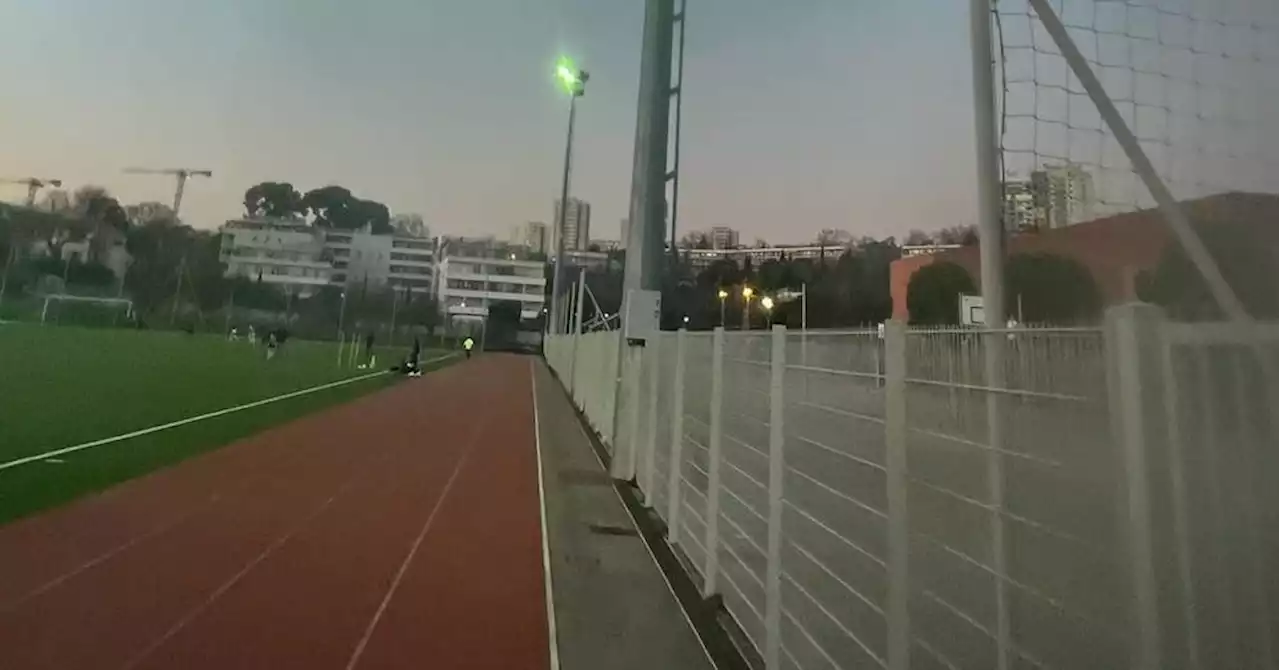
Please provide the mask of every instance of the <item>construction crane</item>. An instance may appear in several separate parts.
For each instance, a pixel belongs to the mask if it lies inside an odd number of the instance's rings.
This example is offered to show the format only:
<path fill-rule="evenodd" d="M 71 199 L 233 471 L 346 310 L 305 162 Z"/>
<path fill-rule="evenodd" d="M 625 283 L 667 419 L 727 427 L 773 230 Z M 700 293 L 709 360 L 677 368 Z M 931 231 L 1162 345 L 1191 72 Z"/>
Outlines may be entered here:
<path fill-rule="evenodd" d="M 211 177 L 213 171 L 205 170 L 178 168 L 163 169 L 141 168 L 126 168 L 123 173 L 134 174 L 164 174 L 176 176 L 176 186 L 173 203 L 173 211 L 177 219 L 187 179 L 192 176 Z"/>
<path fill-rule="evenodd" d="M 60 179 L 40 179 L 32 177 L 18 179 L 0 179 L 0 183 L 25 184 L 28 188 L 28 194 L 26 204 L 27 207 L 34 207 L 36 195 L 40 189 L 46 186 L 59 187 L 63 184 Z"/>

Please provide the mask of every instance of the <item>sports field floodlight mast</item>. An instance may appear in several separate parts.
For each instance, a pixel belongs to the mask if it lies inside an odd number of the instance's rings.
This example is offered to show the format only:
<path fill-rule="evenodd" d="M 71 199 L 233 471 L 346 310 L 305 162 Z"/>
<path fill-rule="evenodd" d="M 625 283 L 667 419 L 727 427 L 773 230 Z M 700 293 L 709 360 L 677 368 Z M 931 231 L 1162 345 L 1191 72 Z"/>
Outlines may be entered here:
<path fill-rule="evenodd" d="M 569 196 L 572 152 L 576 104 L 576 100 L 585 94 L 585 84 L 590 76 L 587 72 L 578 68 L 569 57 L 562 57 L 556 62 L 555 76 L 558 83 L 570 96 L 569 115 L 558 220 L 555 231 L 556 245 L 554 263 L 551 312 L 549 321 L 550 327 L 556 333 L 560 333 L 563 327 L 561 290 L 562 286 L 562 275 L 564 271 L 565 231 Z"/>

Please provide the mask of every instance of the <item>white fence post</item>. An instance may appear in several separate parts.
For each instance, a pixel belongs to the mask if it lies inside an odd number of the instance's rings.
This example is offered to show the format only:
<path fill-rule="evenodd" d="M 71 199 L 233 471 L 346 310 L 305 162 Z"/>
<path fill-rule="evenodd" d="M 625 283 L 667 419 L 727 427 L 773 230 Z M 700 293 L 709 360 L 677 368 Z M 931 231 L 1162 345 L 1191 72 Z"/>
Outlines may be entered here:
<path fill-rule="evenodd" d="M 723 380 L 723 363 L 725 336 L 724 327 L 716 327 L 713 337 L 711 394 L 710 403 L 708 458 L 708 477 L 704 545 L 706 552 L 704 570 L 703 596 L 708 597 L 717 592 L 718 560 L 721 461 L 721 448 Z"/>
<path fill-rule="evenodd" d="M 669 465 L 667 486 L 668 504 L 667 522 L 668 526 L 668 541 L 673 544 L 678 544 L 682 494 L 681 482 L 682 462 L 683 433 L 684 374 L 687 330 L 681 328 L 677 335 L 677 346 L 672 394 L 671 441 L 669 453 Z"/>
<path fill-rule="evenodd" d="M 647 415 L 646 419 L 647 429 L 640 475 L 637 482 L 641 484 L 645 506 L 652 508 L 654 496 L 655 463 L 657 440 L 657 407 L 660 371 L 661 367 L 661 333 L 655 333 L 649 343 L 643 356 L 647 361 L 648 382 L 647 391 Z"/>
<path fill-rule="evenodd" d="M 1122 457 L 1124 484 L 1122 499 L 1132 590 L 1134 635 L 1133 646 L 1134 670 L 1155 670 L 1161 667 L 1161 639 L 1159 615 L 1159 591 L 1153 547 L 1149 446 L 1157 427 L 1150 420 L 1151 388 L 1144 389 L 1144 368 L 1148 373 L 1161 369 L 1153 363 L 1153 354 L 1158 355 L 1160 309 L 1152 305 L 1131 304 L 1110 308 L 1106 315 L 1106 341 L 1109 394 L 1111 398 L 1113 431 Z"/>
<path fill-rule="evenodd" d="M 889 580 L 887 613 L 888 639 L 888 670 L 907 670 L 910 666 L 909 576 L 909 529 L 907 503 L 907 460 L 906 351 L 907 329 L 902 321 L 890 320 L 884 326 L 883 382 L 885 395 L 886 482 L 888 525 L 888 574 Z M 877 337 L 877 367 L 881 363 Z M 881 382 L 881 377 L 876 378 L 877 387 Z"/>
<path fill-rule="evenodd" d="M 642 368 L 644 347 L 628 345 L 622 351 L 622 378 L 620 386 L 624 386 L 625 390 L 615 402 L 621 402 L 625 405 L 618 407 L 616 411 L 625 411 L 626 417 L 624 426 L 620 426 L 620 431 L 626 431 L 625 451 L 621 450 L 616 437 L 613 453 L 613 478 L 629 482 L 635 478 L 637 466 L 637 437 L 639 432 L 641 391 L 640 379 Z"/>
<path fill-rule="evenodd" d="M 770 366 L 770 415 L 769 448 L 767 561 L 765 583 L 765 667 L 769 670 L 781 668 L 781 588 L 783 531 L 782 527 L 785 462 L 784 451 L 785 439 L 784 422 L 785 406 L 784 387 L 786 360 L 786 326 L 774 324 L 772 331 Z"/>

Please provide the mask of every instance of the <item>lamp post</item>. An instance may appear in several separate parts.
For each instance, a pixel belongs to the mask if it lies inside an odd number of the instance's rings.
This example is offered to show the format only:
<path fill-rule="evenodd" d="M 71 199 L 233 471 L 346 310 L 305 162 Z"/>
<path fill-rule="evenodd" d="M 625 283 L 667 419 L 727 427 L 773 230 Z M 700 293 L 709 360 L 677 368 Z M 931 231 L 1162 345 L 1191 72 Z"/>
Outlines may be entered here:
<path fill-rule="evenodd" d="M 726 320 L 725 311 L 726 300 L 729 294 L 726 290 L 720 289 L 718 292 L 718 296 L 720 304 L 720 320 L 719 324 L 723 329 Z"/>
<path fill-rule="evenodd" d="M 772 297 L 768 296 L 761 297 L 760 303 L 766 314 L 770 326 L 772 323 L 772 310 L 774 306 L 774 301 Z"/>
<path fill-rule="evenodd" d="M 568 207 L 576 100 L 585 94 L 585 84 L 589 77 L 588 73 L 577 68 L 572 61 L 565 56 L 557 61 L 555 75 L 558 82 L 570 96 L 569 114 L 558 221 L 556 225 L 556 246 L 552 292 L 551 322 L 557 334 L 561 332 L 562 324 L 562 310 L 561 290 L 564 265 L 566 215 Z"/>
<path fill-rule="evenodd" d="M 754 294 L 754 290 L 752 287 L 744 285 L 742 291 L 742 295 L 744 299 L 743 322 L 743 330 L 746 331 L 750 329 L 750 325 L 749 321 L 750 317 L 750 307 L 752 298 Z"/>

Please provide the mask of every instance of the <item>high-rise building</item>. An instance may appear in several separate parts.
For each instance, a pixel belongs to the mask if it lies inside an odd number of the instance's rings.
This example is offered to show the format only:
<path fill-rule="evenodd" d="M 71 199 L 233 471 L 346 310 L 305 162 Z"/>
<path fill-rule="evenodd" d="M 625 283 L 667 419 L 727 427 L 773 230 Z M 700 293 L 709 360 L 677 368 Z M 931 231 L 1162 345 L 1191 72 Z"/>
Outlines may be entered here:
<path fill-rule="evenodd" d="M 1007 180 L 1003 186 L 1003 219 L 1005 230 L 1012 232 L 1022 230 L 1040 228 L 1043 224 L 1043 207 L 1037 206 L 1036 193 L 1031 180 Z"/>
<path fill-rule="evenodd" d="M 530 221 L 513 227 L 510 241 L 511 245 L 525 248 L 528 252 L 545 255 L 551 253 L 550 244 L 550 234 L 548 225 L 542 222 Z"/>
<path fill-rule="evenodd" d="M 568 207 L 565 213 L 564 222 L 565 249 L 572 250 L 585 250 L 589 243 L 590 237 L 590 221 L 591 207 L 588 202 L 575 198 L 570 198 Z M 558 199 L 554 204 L 553 219 L 553 229 L 550 252 L 553 253 L 558 245 L 556 234 L 561 231 L 553 230 L 558 226 L 561 219 L 561 204 Z"/>
<path fill-rule="evenodd" d="M 1095 200 L 1094 186 L 1092 176 L 1081 167 L 1073 164 L 1047 166 L 1041 173 L 1045 176 L 1039 177 L 1033 173 L 1033 182 L 1040 181 L 1045 205 L 1046 223 L 1049 228 L 1060 228 L 1092 219 Z"/>
<path fill-rule="evenodd" d="M 1003 185 L 1003 210 L 1006 229 L 1012 232 L 1025 229 L 1060 228 L 1092 219 L 1095 200 L 1092 176 L 1078 165 L 1068 164 L 1051 166 L 1031 172 L 1029 179 L 1009 179 Z"/>
<path fill-rule="evenodd" d="M 714 226 L 710 230 L 707 236 L 712 248 L 715 249 L 736 249 L 739 245 L 739 232 L 732 228 L 725 226 Z"/>

